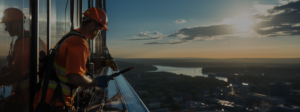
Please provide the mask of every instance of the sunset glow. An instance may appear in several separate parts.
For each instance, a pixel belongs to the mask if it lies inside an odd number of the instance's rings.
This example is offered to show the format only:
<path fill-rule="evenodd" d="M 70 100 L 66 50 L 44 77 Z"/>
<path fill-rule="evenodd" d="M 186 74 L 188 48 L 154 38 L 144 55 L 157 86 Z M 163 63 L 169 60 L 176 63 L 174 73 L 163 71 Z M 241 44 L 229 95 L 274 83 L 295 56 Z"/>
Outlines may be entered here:
<path fill-rule="evenodd" d="M 181 1 L 175 2 L 168 6 L 168 11 L 165 8 L 169 2 L 164 2 L 157 4 L 154 2 L 143 2 L 144 5 L 134 2 L 128 2 L 133 8 L 126 10 L 119 10 L 128 8 L 122 2 L 118 5 L 114 2 L 107 2 L 114 5 L 108 6 L 108 15 L 110 19 L 110 26 L 111 30 L 107 33 L 107 44 L 113 57 L 124 58 L 181 58 L 185 57 L 202 58 L 299 58 L 300 54 L 299 49 L 300 19 L 296 19 L 299 15 L 300 7 L 293 7 L 299 5 L 300 1 L 293 2 L 288 0 L 285 4 L 270 0 L 256 1 L 236 1 L 218 1 L 218 5 L 211 1 L 194 1 L 189 3 Z M 124 14 L 129 17 L 127 21 L 135 21 L 129 23 L 119 19 L 124 17 Z M 173 12 L 179 8 L 177 6 L 188 7 L 174 13 Z M 157 11 L 153 11 L 151 5 L 157 6 Z M 179 16 L 176 14 L 183 14 L 183 16 Z M 135 12 L 128 15 L 128 12 Z"/>
<path fill-rule="evenodd" d="M 250 18 L 247 16 L 236 16 L 233 18 L 225 18 L 223 22 L 221 23 L 228 24 L 233 24 L 237 31 L 238 32 L 244 32 L 252 30 L 250 29 L 251 27 L 254 23 L 254 21 Z"/>

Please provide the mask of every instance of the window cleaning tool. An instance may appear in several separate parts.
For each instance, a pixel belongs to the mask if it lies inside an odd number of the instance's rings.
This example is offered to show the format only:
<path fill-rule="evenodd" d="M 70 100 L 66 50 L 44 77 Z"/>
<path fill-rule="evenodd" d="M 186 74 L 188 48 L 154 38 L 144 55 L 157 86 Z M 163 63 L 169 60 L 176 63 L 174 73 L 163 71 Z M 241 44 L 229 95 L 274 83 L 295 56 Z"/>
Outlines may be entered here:
<path fill-rule="evenodd" d="M 119 75 L 129 71 L 135 68 L 134 66 L 130 67 L 129 67 L 120 71 L 120 72 L 115 73 L 109 76 L 112 77 L 114 77 L 112 78 L 119 76 Z"/>

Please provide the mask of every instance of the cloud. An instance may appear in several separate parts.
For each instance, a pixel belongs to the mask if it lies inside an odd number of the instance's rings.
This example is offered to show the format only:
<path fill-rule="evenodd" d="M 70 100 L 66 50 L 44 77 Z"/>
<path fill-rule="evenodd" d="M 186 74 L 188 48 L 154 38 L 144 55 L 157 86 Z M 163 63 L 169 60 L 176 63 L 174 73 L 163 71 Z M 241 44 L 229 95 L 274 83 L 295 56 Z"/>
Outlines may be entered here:
<path fill-rule="evenodd" d="M 282 5 L 289 4 L 287 3 L 294 1 L 298 1 L 296 0 L 279 0 L 279 3 Z"/>
<path fill-rule="evenodd" d="M 177 39 L 175 41 L 171 42 L 149 42 L 144 44 L 178 44 L 187 42 L 192 41 L 198 41 L 209 40 L 218 38 L 218 36 L 223 36 L 228 34 L 232 34 L 235 32 L 234 29 L 233 25 L 227 25 L 223 24 L 225 25 L 217 25 L 205 26 L 201 26 L 186 28 L 179 29 L 177 32 L 167 35 L 163 35 L 160 33 L 156 31 L 151 33 L 147 31 L 148 32 L 142 32 L 139 34 L 129 39 L 126 39 L 131 41 L 134 40 L 149 40 L 165 38 L 172 37 L 177 37 Z"/>
<path fill-rule="evenodd" d="M 211 38 L 211 37 L 223 35 L 230 34 L 234 33 L 234 30 L 233 25 L 227 25 L 223 24 L 225 25 L 218 25 L 204 26 L 200 26 L 187 28 L 183 28 L 179 30 L 175 33 L 166 36 L 169 37 L 179 37 L 181 41 L 182 40 L 202 40 L 207 38 Z"/>
<path fill-rule="evenodd" d="M 177 41 L 173 42 L 151 42 L 145 43 L 143 44 L 148 44 L 148 45 L 152 44 L 153 45 L 154 44 L 159 45 L 157 44 L 161 45 L 172 44 L 179 44 L 187 42 L 188 41 Z"/>
<path fill-rule="evenodd" d="M 25 16 L 28 17 L 29 15 L 29 8 L 23 8 L 22 10 Z"/>
<path fill-rule="evenodd" d="M 253 5 L 253 9 L 256 11 L 258 11 L 256 12 L 262 15 L 268 15 L 269 14 L 268 11 L 269 10 L 274 8 L 276 6 L 274 5 L 269 5 L 255 4 L 257 5 Z"/>
<path fill-rule="evenodd" d="M 263 15 L 257 14 L 253 16 L 256 19 L 261 19 L 262 21 L 254 25 L 252 29 L 257 33 L 261 35 L 272 36 L 280 36 L 295 35 L 299 35 L 300 33 L 300 25 L 299 27 L 300 21 L 300 1 L 292 1 L 288 3 L 283 4 L 285 5 L 276 6 L 273 8 L 268 10 L 268 15 Z"/>
<path fill-rule="evenodd" d="M 252 7 L 258 12 L 252 14 L 248 14 L 232 17 L 234 18 L 226 18 L 221 22 L 216 24 L 205 26 L 198 26 L 186 28 L 179 29 L 174 33 L 166 35 L 162 35 L 161 33 L 157 32 L 157 36 L 154 32 L 150 34 L 150 32 L 143 32 L 139 34 L 128 40 L 149 40 L 158 39 L 173 38 L 172 41 L 162 42 L 148 42 L 143 44 L 152 45 L 160 45 L 171 44 L 171 45 L 184 43 L 194 41 L 200 41 L 220 39 L 231 37 L 254 37 L 258 38 L 262 37 L 300 35 L 300 0 L 291 0 L 280 0 L 280 5 L 266 5 L 256 4 Z M 173 22 L 179 23 L 183 21 L 182 19 Z"/>
<path fill-rule="evenodd" d="M 145 38 L 141 38 L 133 37 L 135 38 L 126 39 L 129 40 L 148 40 L 159 39 L 161 37 L 151 37 Z"/>
<path fill-rule="evenodd" d="M 173 21 L 178 24 L 181 23 L 186 23 L 186 20 L 182 19 L 178 19 L 180 20 Z"/>
<path fill-rule="evenodd" d="M 225 25 L 218 25 L 204 26 L 200 26 L 187 28 L 183 28 L 172 34 L 166 35 L 161 38 L 172 37 L 176 37 L 178 38 L 174 41 L 168 42 L 153 42 L 143 43 L 146 44 L 157 44 L 161 45 L 166 44 L 179 44 L 192 41 L 197 41 L 212 40 L 220 38 L 227 35 L 234 34 L 234 29 L 233 25 L 227 25 L 223 24 Z"/>
<path fill-rule="evenodd" d="M 159 39 L 165 36 L 161 34 L 163 33 L 161 33 L 157 31 L 152 32 L 152 33 L 148 31 L 145 32 L 141 32 L 140 34 L 136 35 L 131 38 L 127 39 L 127 40 L 131 41 L 132 40 L 148 40 Z"/>

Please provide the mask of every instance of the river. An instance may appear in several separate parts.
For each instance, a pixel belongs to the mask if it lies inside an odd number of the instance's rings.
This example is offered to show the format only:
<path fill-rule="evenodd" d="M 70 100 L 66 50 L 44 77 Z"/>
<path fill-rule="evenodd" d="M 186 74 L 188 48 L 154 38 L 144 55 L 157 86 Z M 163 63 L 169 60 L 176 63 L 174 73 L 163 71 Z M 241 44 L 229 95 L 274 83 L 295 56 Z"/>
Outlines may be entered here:
<path fill-rule="evenodd" d="M 156 65 L 152 65 L 158 68 L 158 70 L 152 71 L 148 71 L 151 72 L 161 72 L 161 71 L 174 73 L 180 75 L 178 74 L 188 75 L 193 77 L 198 76 L 204 77 L 208 77 L 208 75 L 207 74 L 203 74 L 202 71 L 202 67 L 193 67 L 195 68 L 189 67 L 176 67 L 166 66 Z M 222 80 L 226 82 L 227 82 L 227 78 L 223 77 L 216 77 L 216 79 Z"/>

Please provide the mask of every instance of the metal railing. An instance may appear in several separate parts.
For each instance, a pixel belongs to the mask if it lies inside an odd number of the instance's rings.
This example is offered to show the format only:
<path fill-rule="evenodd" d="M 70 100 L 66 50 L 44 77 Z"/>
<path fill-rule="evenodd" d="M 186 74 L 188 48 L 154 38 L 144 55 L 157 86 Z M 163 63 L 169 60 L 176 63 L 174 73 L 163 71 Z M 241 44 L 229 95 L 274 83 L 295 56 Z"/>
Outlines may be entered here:
<path fill-rule="evenodd" d="M 124 77 L 123 75 L 118 75 L 120 76 L 115 77 L 115 79 L 110 81 L 108 87 L 105 89 L 103 89 L 96 87 L 92 90 L 89 92 L 92 92 L 92 96 L 88 105 L 86 112 L 93 112 L 97 111 L 102 112 L 110 111 L 129 112 L 149 112 L 149 111 L 142 101 L 131 86 Z M 103 75 L 109 75 L 113 73 L 113 70 L 109 67 L 107 67 L 102 70 L 101 74 L 96 74 L 94 75 L 95 77 Z"/>

